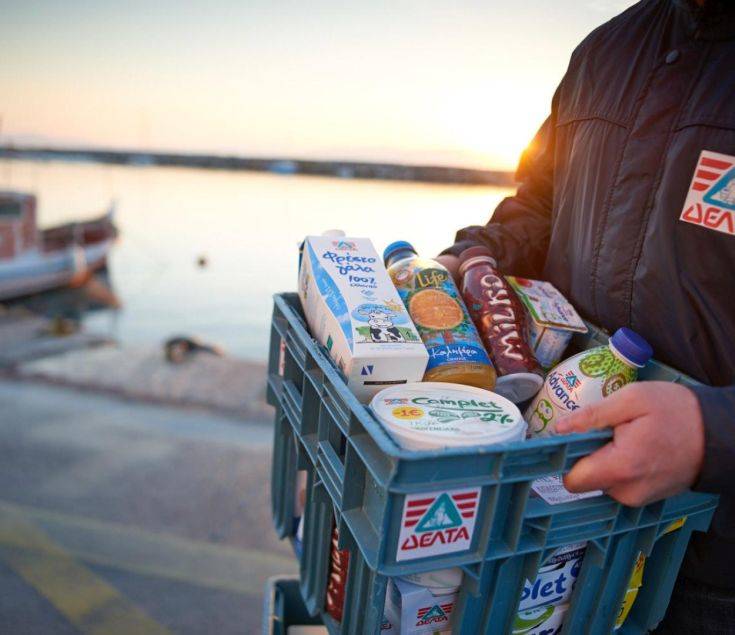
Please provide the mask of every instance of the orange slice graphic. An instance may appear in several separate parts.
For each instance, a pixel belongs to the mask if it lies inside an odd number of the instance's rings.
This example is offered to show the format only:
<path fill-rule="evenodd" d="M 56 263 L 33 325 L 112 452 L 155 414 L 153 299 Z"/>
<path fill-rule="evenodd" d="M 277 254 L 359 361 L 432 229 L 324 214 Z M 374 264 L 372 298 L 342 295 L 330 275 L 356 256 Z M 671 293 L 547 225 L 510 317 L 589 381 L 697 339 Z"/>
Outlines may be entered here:
<path fill-rule="evenodd" d="M 414 321 L 418 325 L 428 329 L 439 330 L 449 330 L 457 327 L 463 321 L 463 313 L 458 303 L 445 292 L 432 289 L 428 289 L 416 293 L 409 302 L 409 312 Z"/>

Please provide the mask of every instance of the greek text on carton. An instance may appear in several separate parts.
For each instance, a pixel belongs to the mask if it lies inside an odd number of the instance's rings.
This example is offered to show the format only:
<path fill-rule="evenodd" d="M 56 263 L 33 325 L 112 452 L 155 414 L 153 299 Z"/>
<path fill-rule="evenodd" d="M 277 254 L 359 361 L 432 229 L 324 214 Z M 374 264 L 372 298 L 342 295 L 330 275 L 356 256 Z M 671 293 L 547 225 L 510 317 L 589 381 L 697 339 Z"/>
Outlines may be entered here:
<path fill-rule="evenodd" d="M 382 631 L 395 629 L 396 633 L 412 635 L 432 634 L 441 631 L 450 631 L 457 597 L 457 592 L 435 595 L 428 589 L 399 578 L 392 578 L 387 589 L 384 619 L 381 627 Z"/>
<path fill-rule="evenodd" d="M 299 278 L 299 297 L 312 335 L 325 347 L 346 378 L 348 386 L 361 402 L 365 402 L 385 386 L 422 380 L 428 360 L 428 354 L 379 256 L 370 241 L 364 238 L 338 238 L 308 235 L 305 239 Z"/>
<path fill-rule="evenodd" d="M 457 490 L 443 491 L 407 495 L 405 498 L 396 557 L 397 561 L 408 560 L 468 550 L 471 545 L 477 515 L 480 496 L 480 487 Z"/>

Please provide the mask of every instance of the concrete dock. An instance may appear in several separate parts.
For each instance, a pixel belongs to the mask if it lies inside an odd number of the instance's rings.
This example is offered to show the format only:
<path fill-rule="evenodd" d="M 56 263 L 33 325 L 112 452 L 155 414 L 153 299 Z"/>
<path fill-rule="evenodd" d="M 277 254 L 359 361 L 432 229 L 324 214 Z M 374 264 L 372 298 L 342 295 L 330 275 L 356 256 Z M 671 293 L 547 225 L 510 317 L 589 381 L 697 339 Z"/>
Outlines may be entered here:
<path fill-rule="evenodd" d="M 268 423 L 177 407 L 140 403 L 108 394 L 95 394 L 66 386 L 9 378 L 0 380 L 0 538 L 0 633 L 182 633 L 259 633 L 264 582 L 270 575 L 296 572 L 296 562 L 287 545 L 276 540 L 270 521 L 269 478 L 271 427 Z"/>

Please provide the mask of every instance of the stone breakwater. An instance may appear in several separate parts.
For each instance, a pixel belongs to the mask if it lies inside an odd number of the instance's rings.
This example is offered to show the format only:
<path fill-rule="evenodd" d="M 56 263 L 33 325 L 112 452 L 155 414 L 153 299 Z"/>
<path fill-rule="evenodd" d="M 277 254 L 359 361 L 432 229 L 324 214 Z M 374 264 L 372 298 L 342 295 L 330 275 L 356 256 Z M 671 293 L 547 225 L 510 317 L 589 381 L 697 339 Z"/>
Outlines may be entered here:
<path fill-rule="evenodd" d="M 390 180 L 473 185 L 489 185 L 510 187 L 515 184 L 513 172 L 447 166 L 399 164 L 353 161 L 323 161 L 272 157 L 268 158 L 184 153 L 171 153 L 83 148 L 53 148 L 6 146 L 0 148 L 0 158 L 32 160 L 55 160 L 86 161 L 121 165 L 184 167 L 269 172 L 277 174 L 294 174 L 348 178 Z"/>
<path fill-rule="evenodd" d="M 108 393 L 131 399 L 186 407 L 203 408 L 250 421 L 271 421 L 273 410 L 265 403 L 266 369 L 265 363 L 211 355 L 206 353 L 196 353 L 180 364 L 172 364 L 166 361 L 161 350 L 123 347 L 108 345 L 71 351 L 17 365 L 13 374 L 22 379 L 39 380 L 80 389 Z"/>
<path fill-rule="evenodd" d="M 0 308 L 0 375 L 27 381 L 39 381 L 86 391 L 107 393 L 128 399 L 191 408 L 205 409 L 249 421 L 272 421 L 273 410 L 265 403 L 266 385 L 266 363 L 259 361 L 251 361 L 230 357 L 221 357 L 201 352 L 192 354 L 180 364 L 172 364 L 166 361 L 162 347 L 141 348 L 120 346 L 106 337 L 80 330 L 61 336 L 54 334 L 51 320 L 20 308 L 6 309 Z"/>

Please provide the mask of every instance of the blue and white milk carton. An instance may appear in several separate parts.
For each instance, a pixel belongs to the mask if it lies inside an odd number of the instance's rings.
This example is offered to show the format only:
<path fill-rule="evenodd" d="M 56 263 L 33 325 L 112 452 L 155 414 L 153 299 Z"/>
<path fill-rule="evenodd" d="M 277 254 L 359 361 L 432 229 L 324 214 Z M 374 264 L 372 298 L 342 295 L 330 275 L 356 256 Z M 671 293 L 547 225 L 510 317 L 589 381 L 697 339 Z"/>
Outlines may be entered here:
<path fill-rule="evenodd" d="M 399 635 L 433 635 L 437 633 L 451 632 L 454 612 L 463 575 L 461 569 L 451 568 L 438 571 L 393 578 L 390 579 L 386 593 L 383 626 L 382 630 L 394 629 Z"/>
<path fill-rule="evenodd" d="M 348 386 L 361 402 L 368 402 L 375 393 L 390 385 L 421 381 L 428 361 L 428 354 L 378 254 L 369 239 L 332 236 L 309 236 L 305 238 L 299 276 L 299 296 L 312 336 L 324 346 L 346 377 Z"/>

